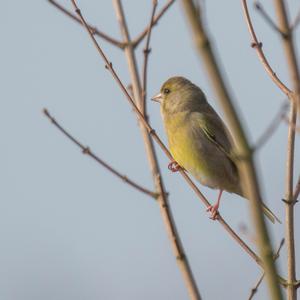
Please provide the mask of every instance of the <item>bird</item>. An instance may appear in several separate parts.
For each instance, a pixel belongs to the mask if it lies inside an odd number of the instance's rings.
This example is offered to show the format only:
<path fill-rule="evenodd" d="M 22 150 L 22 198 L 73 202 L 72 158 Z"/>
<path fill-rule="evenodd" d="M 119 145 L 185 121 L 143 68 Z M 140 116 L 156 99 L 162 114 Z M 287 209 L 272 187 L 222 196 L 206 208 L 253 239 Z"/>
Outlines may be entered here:
<path fill-rule="evenodd" d="M 236 164 L 233 158 L 233 145 L 232 138 L 226 126 L 217 113 L 209 103 L 203 91 L 196 85 L 184 77 L 178 76 L 170 78 L 162 84 L 159 93 L 151 99 L 159 103 L 162 117 L 170 151 L 174 160 L 169 163 L 168 167 L 173 173 L 182 170 L 189 172 L 198 181 L 203 185 L 220 191 L 215 205 L 211 205 L 207 209 L 211 214 L 210 218 L 214 220 L 218 218 L 219 213 L 218 211 L 223 191 L 236 194 L 245 198 L 241 186 L 241 182 Z M 269 208 L 264 204 L 262 204 L 264 213 L 272 223 L 279 220 Z"/>

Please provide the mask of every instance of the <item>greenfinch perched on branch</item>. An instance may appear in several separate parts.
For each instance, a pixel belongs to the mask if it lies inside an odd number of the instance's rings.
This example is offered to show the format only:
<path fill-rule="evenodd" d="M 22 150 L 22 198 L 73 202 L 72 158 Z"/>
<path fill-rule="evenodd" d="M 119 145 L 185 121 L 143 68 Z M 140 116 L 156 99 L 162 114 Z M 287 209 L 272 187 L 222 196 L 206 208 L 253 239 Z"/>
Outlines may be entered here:
<path fill-rule="evenodd" d="M 174 159 L 168 166 L 171 171 L 175 172 L 182 168 L 190 173 L 202 184 L 211 188 L 220 190 L 218 199 L 215 205 L 208 208 L 211 213 L 211 218 L 214 219 L 218 216 L 218 210 L 222 193 L 224 191 L 237 194 L 243 197 L 238 171 L 235 163 L 232 158 L 232 142 L 228 131 L 224 123 L 215 111 L 207 101 L 206 97 L 200 88 L 183 77 L 172 77 L 165 82 L 160 89 L 160 93 L 153 97 L 152 100 L 159 102 L 161 106 L 161 112 L 168 140 L 170 151 Z M 263 204 L 263 210 L 265 214 L 273 223 L 277 217 Z"/>

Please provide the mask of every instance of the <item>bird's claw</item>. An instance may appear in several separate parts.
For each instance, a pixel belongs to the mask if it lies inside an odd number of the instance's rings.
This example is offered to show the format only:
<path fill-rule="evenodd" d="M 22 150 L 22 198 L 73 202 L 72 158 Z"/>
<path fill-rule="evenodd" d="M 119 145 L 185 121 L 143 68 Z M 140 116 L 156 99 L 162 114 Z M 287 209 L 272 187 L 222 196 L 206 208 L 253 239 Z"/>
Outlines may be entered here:
<path fill-rule="evenodd" d="M 210 205 L 206 210 L 206 211 L 211 213 L 210 217 L 209 218 L 213 220 L 214 220 L 218 219 L 219 215 L 218 209 L 218 205 Z"/>
<path fill-rule="evenodd" d="M 175 161 L 171 161 L 168 165 L 168 169 L 173 172 L 176 172 L 182 169 L 180 165 Z"/>

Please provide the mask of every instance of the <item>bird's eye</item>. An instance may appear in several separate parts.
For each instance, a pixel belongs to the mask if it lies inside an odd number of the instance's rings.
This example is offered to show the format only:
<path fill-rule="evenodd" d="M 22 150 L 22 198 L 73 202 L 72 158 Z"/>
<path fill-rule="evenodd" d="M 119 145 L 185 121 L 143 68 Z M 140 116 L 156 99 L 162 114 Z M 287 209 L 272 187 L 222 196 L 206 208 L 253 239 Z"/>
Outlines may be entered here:
<path fill-rule="evenodd" d="M 164 94 L 169 94 L 170 92 L 171 91 L 167 88 L 166 87 L 163 91 Z"/>

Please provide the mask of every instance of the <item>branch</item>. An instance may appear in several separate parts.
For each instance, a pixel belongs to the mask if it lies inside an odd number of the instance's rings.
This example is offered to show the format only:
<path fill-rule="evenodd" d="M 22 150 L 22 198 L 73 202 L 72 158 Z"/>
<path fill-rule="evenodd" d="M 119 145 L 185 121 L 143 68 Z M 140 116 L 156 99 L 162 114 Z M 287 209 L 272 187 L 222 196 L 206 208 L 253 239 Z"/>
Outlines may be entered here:
<path fill-rule="evenodd" d="M 83 18 L 80 11 L 74 2 L 76 11 L 81 17 L 85 28 L 90 36 L 95 47 L 99 54 L 106 63 L 106 68 L 111 74 L 114 79 L 124 94 L 129 104 L 137 115 L 141 123 L 169 159 L 172 160 L 172 156 L 155 131 L 149 124 L 146 119 L 140 111 L 118 76 L 115 71 L 112 64 L 108 59 L 90 31 Z M 263 268 L 263 264 L 261 260 L 249 246 L 243 241 L 225 221 L 219 214 L 218 221 L 235 241 L 239 244 L 252 259 L 259 265 Z M 206 207 L 212 206 L 211 205 L 186 173 L 182 170 L 178 171 L 183 177 L 187 183 L 196 194 Z M 283 283 L 286 281 L 282 278 L 281 281 Z M 177 256 L 181 259 L 181 256 Z M 156 179 L 159 180 L 159 178 Z"/>
<path fill-rule="evenodd" d="M 253 160 L 253 155 L 239 117 L 233 104 L 231 95 L 229 93 L 220 66 L 220 64 L 215 53 L 201 18 L 201 6 L 197 9 L 194 4 L 193 0 L 181 0 L 186 16 L 191 28 L 195 45 L 199 55 L 202 58 L 212 85 L 216 92 L 220 104 L 228 121 L 229 128 L 232 132 L 234 143 L 234 153 L 236 157 L 244 158 L 237 160 L 237 165 L 241 181 L 242 189 L 245 195 L 249 200 L 251 214 L 257 239 L 257 245 L 261 255 L 266 275 L 270 293 L 273 300 L 281 300 L 282 296 L 277 275 L 277 270 L 272 257 L 272 248 L 267 228 L 265 222 L 262 210 L 262 203 L 260 190 L 256 171 Z"/>
<path fill-rule="evenodd" d="M 167 232 L 170 241 L 180 270 L 182 274 L 188 292 L 191 299 L 197 300 L 201 299 L 200 293 L 197 287 L 189 262 L 184 249 L 171 211 L 169 205 L 158 162 L 152 139 L 147 130 L 142 123 L 142 119 L 139 117 L 139 123 L 146 150 L 147 156 L 155 187 L 156 192 L 159 194 L 158 201 L 161 213 Z M 126 45 L 124 49 L 130 74 L 133 91 L 133 99 L 137 109 L 144 119 L 145 117 L 143 109 L 143 102 L 141 86 L 133 45 L 130 38 L 129 32 L 122 5 L 120 0 L 114 0 L 113 2 L 116 14 L 123 40 Z"/>
<path fill-rule="evenodd" d="M 155 16 L 153 20 L 152 27 L 156 25 L 160 19 L 166 12 L 171 6 L 175 1 L 176 0 L 169 0 L 156 16 Z M 133 40 L 133 45 L 135 49 L 146 36 L 148 32 L 148 25 L 137 37 L 137 38 Z"/>
<path fill-rule="evenodd" d="M 248 29 L 252 38 L 252 41 L 251 46 L 255 49 L 258 56 L 263 66 L 275 84 L 281 89 L 283 93 L 287 95 L 289 99 L 290 99 L 292 95 L 292 91 L 279 79 L 269 64 L 266 58 L 262 49 L 262 43 L 258 41 L 249 13 L 247 5 L 247 0 L 242 0 L 243 7 Z"/>
<path fill-rule="evenodd" d="M 269 125 L 258 139 L 254 146 L 253 145 L 253 150 L 257 150 L 261 148 L 267 141 L 272 135 L 276 130 L 280 124 L 280 123 L 284 118 L 286 114 L 286 111 L 288 107 L 287 103 L 284 103 L 280 108 L 278 112 L 275 116 L 274 118 Z"/>
<path fill-rule="evenodd" d="M 89 24 L 87 24 L 87 25 L 92 33 L 102 38 L 108 42 L 122 49 L 124 48 L 124 44 L 113 38 L 109 36 L 105 33 L 97 29 L 96 27 Z M 80 24 L 82 24 L 80 19 L 75 15 L 73 14 L 68 10 L 60 4 L 58 3 L 54 0 L 48 0 L 48 2 L 54 6 L 60 11 L 75 21 Z"/>
<path fill-rule="evenodd" d="M 150 43 L 151 33 L 153 25 L 155 12 L 157 7 L 157 0 L 153 0 L 153 4 L 151 16 L 150 21 L 150 25 L 149 23 L 147 34 L 146 43 L 143 53 L 144 51 L 144 58 L 143 71 L 142 90 L 142 104 L 141 111 L 142 111 L 145 116 L 146 114 L 146 107 L 145 102 L 146 104 L 147 88 L 147 82 L 148 64 L 148 60 L 151 49 L 150 48 Z"/>
<path fill-rule="evenodd" d="M 284 1 L 280 0 L 274 0 L 275 11 L 276 11 L 279 27 L 286 37 L 282 39 L 283 46 L 285 53 L 290 78 L 293 88 L 293 93 L 290 110 L 287 146 L 286 170 L 285 187 L 285 213 L 286 219 L 285 226 L 287 246 L 287 296 L 288 300 L 297 300 L 297 289 L 294 283 L 296 280 L 296 266 L 295 243 L 294 220 L 294 204 L 295 204 L 293 192 L 295 143 L 295 129 L 297 118 L 297 105 L 300 112 L 300 79 L 299 68 L 294 41 L 293 33 L 290 29 L 286 6 Z"/>
<path fill-rule="evenodd" d="M 267 13 L 264 9 L 260 2 L 258 1 L 256 1 L 254 5 L 254 6 L 257 10 L 262 16 L 264 19 L 269 25 L 272 28 L 282 36 L 284 36 L 284 34 L 278 27 L 272 19 Z"/>
<path fill-rule="evenodd" d="M 251 290 L 250 296 L 249 296 L 248 300 L 254 299 L 253 298 L 255 294 L 256 294 L 258 289 L 264 278 L 265 274 L 265 272 L 262 273 L 262 274 L 255 285 Z M 285 242 L 284 237 L 281 241 L 279 246 L 277 250 L 275 255 L 274 256 L 274 260 L 277 260 L 279 258 L 280 252 Z"/>
<path fill-rule="evenodd" d="M 91 157 L 92 158 L 107 170 L 119 178 L 123 181 L 139 191 L 152 197 L 153 198 L 157 198 L 157 194 L 143 187 L 127 177 L 126 175 L 123 175 L 93 153 L 88 146 L 85 146 L 74 137 L 60 125 L 52 115 L 51 116 L 49 112 L 46 108 L 43 111 L 45 115 L 58 130 L 62 132 L 65 136 L 80 148 L 81 148 L 83 154 L 85 154 Z"/>

